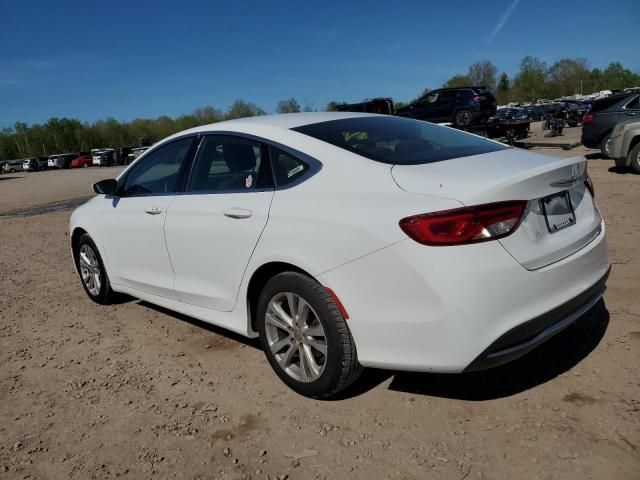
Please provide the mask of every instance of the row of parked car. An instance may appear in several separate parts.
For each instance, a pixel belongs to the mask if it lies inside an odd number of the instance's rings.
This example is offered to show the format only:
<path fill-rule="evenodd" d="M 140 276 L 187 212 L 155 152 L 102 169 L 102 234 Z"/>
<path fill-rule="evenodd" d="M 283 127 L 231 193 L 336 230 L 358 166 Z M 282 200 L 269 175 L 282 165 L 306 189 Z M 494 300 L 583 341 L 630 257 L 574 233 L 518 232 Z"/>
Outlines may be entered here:
<path fill-rule="evenodd" d="M 22 171 L 37 172 L 52 169 L 86 168 L 92 166 L 100 166 L 125 165 L 129 164 L 150 147 L 147 146 L 143 147 L 124 147 L 117 149 L 106 148 L 100 149 L 92 149 L 91 152 L 81 152 L 58 154 L 48 156 L 36 157 L 1 162 L 0 167 L 0 173 L 14 173 Z"/>
<path fill-rule="evenodd" d="M 567 126 L 574 127 L 581 123 L 583 118 L 591 108 L 592 102 L 586 102 L 567 100 L 566 101 L 532 105 L 515 106 L 498 109 L 494 117 L 499 120 L 514 120 L 547 121 L 552 117 L 559 118 L 564 118 Z"/>

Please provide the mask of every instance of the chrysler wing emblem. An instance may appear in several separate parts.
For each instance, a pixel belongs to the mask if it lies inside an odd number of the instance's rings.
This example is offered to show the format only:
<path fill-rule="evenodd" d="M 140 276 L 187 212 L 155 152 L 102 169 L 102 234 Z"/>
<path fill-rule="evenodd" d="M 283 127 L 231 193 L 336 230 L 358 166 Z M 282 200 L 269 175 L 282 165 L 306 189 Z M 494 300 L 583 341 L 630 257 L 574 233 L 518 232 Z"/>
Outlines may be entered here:
<path fill-rule="evenodd" d="M 551 183 L 550 186 L 553 187 L 560 187 L 558 188 L 567 187 L 571 187 L 586 180 L 586 175 L 582 174 L 583 175 L 575 175 L 568 178 L 562 179 Z"/>

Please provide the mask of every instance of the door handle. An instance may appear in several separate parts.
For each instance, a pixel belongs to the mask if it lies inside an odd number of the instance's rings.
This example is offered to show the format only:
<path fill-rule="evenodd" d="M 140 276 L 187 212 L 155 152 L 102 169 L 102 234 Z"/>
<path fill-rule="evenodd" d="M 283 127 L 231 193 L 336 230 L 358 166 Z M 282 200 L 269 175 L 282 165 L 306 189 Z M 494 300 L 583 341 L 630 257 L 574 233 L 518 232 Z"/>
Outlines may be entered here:
<path fill-rule="evenodd" d="M 630 116 L 635 116 L 635 112 L 626 112 L 625 115 Z"/>
<path fill-rule="evenodd" d="M 252 212 L 251 210 L 235 207 L 223 211 L 224 215 L 230 218 L 237 219 L 243 219 L 248 218 L 252 216 Z"/>
<path fill-rule="evenodd" d="M 162 213 L 162 209 L 160 207 L 156 206 L 152 206 L 144 209 L 144 211 L 148 214 L 152 215 L 156 215 Z"/>

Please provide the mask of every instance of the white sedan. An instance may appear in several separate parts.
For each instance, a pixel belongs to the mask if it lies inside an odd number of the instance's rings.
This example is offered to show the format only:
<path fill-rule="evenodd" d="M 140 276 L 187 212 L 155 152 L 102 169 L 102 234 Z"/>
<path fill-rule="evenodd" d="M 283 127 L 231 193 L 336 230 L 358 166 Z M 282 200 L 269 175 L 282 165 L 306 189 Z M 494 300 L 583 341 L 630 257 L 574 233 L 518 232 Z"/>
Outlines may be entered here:
<path fill-rule="evenodd" d="M 93 185 L 98 195 L 75 211 L 69 224 L 73 258 L 87 295 L 98 303 L 108 303 L 118 291 L 251 337 L 259 336 L 268 361 L 281 379 L 298 393 L 319 399 L 330 396 L 350 385 L 367 366 L 416 371 L 457 372 L 488 368 L 520 357 L 577 319 L 600 299 L 610 267 L 604 228 L 583 157 L 561 159 L 520 150 L 447 127 L 399 117 L 350 113 L 303 113 L 246 118 L 194 128 L 169 137 L 147 151 L 116 178 Z"/>

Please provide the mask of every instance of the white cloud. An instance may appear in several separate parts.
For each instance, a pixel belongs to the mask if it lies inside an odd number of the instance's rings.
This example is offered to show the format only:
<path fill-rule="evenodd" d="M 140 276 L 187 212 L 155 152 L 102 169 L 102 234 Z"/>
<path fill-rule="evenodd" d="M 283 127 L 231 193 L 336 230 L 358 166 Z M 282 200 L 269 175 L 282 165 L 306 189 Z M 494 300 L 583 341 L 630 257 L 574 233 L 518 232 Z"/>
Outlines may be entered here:
<path fill-rule="evenodd" d="M 496 35 L 497 35 L 507 22 L 510 17 L 513 13 L 518 4 L 519 4 L 520 0 L 514 0 L 508 7 L 499 17 L 497 22 L 493 30 L 489 36 L 488 41 L 489 45 L 493 40 Z"/>

